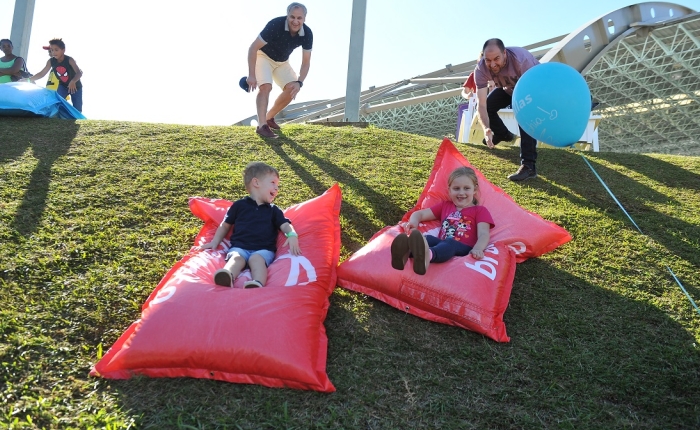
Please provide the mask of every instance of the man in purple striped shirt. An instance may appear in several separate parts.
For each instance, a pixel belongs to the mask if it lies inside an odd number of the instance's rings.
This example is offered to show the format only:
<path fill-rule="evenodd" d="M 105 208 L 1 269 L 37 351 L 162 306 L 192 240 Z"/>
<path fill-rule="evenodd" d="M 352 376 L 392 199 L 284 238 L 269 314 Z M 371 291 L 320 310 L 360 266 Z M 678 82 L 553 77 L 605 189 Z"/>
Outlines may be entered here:
<path fill-rule="evenodd" d="M 508 129 L 498 115 L 498 111 L 511 105 L 513 90 L 518 80 L 525 72 L 540 62 L 526 49 L 519 47 L 505 47 L 502 41 L 494 38 L 486 41 L 483 47 L 483 57 L 476 66 L 474 74 L 478 104 L 477 112 L 484 130 L 484 144 L 491 148 L 503 141 L 513 141 L 516 137 Z M 520 137 L 520 151 L 521 165 L 517 172 L 507 177 L 515 182 L 536 177 L 536 140 L 519 127 Z M 488 83 L 491 79 L 495 84 L 495 89 L 488 94 Z"/>

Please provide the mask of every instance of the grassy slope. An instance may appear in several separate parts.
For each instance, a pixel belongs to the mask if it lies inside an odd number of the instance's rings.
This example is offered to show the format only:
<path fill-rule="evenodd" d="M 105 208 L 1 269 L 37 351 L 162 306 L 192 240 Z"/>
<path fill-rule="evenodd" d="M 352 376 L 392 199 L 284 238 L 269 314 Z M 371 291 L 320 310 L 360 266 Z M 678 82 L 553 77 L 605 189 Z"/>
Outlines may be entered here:
<path fill-rule="evenodd" d="M 611 428 L 685 428 L 700 426 L 700 317 L 665 269 L 670 265 L 694 299 L 700 300 L 700 158 L 656 155 L 594 154 L 586 155 L 644 232 L 638 233 L 599 183 L 578 153 L 562 150 L 540 150 L 539 179 L 516 185 L 504 179 L 517 168 L 518 149 L 459 146 L 470 161 L 521 205 L 565 227 L 575 239 L 558 250 L 518 266 L 510 306 L 504 318 L 513 341 L 500 345 L 468 331 L 421 320 L 367 297 L 339 289 L 333 294 L 326 324 L 329 336 L 328 373 L 338 390 L 334 395 L 188 379 L 111 381 L 86 377 L 90 366 L 140 314 L 140 306 L 167 270 L 187 251 L 201 223 L 188 210 L 187 197 L 197 195 L 230 199 L 244 194 L 239 175 L 246 162 L 260 159 L 280 168 L 283 190 L 275 203 L 284 207 L 320 194 L 337 181 L 343 189 L 341 261 L 363 245 L 382 226 L 395 224 L 420 194 L 440 141 L 386 130 L 303 126 L 285 127 L 283 137 L 273 143 L 260 140 L 249 127 L 195 127 L 114 122 L 3 118 L 0 122 L 0 391 L 0 427 L 25 428 L 121 428 L 133 423 L 146 428 Z"/>

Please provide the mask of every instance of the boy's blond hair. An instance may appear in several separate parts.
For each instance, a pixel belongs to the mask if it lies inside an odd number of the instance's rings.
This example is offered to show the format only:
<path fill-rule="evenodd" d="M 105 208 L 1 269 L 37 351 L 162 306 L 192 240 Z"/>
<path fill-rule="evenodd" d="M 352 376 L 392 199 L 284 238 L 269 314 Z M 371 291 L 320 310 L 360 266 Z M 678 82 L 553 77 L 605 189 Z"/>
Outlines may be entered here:
<path fill-rule="evenodd" d="M 243 173 L 243 177 L 246 190 L 250 191 L 249 187 L 252 180 L 254 178 L 262 179 L 265 175 L 273 174 L 279 178 L 279 174 L 277 170 L 273 167 L 265 163 L 261 162 L 250 162 L 245 168 Z"/>

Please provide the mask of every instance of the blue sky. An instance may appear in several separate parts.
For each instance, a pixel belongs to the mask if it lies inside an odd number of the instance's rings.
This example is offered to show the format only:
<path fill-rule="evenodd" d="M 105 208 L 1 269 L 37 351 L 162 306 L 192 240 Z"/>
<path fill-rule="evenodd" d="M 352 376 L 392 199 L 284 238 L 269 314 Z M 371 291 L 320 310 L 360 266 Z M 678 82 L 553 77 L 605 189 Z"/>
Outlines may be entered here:
<path fill-rule="evenodd" d="M 100 119 L 206 125 L 229 125 L 254 114 L 255 95 L 243 93 L 237 82 L 247 72 L 246 50 L 270 18 L 285 15 L 290 0 L 257 0 L 253 2 L 202 0 L 187 3 L 162 0 L 124 0 L 117 2 L 86 0 L 36 1 L 28 59 L 29 70 L 34 73 L 42 69 L 49 57 L 41 47 L 54 37 L 62 37 L 67 46 L 66 54 L 74 57 L 84 73 L 84 114 L 91 119 Z M 521 46 L 569 33 L 604 14 L 634 3 L 627 0 L 591 0 L 579 2 L 502 0 L 494 3 L 494 10 L 485 9 L 489 2 L 464 0 L 368 0 L 362 83 L 363 90 L 373 85 L 382 85 L 434 71 L 448 64 L 458 64 L 475 59 L 485 39 L 498 36 L 509 46 Z M 352 0 L 302 0 L 308 9 L 307 23 L 314 32 L 314 46 L 309 74 L 297 102 L 341 97 L 345 94 Z M 15 0 L 0 0 L 0 38 L 9 38 Z M 678 4 L 700 11 L 700 0 L 679 0 Z M 299 48 L 290 58 L 297 72 L 301 56 Z M 273 98 L 280 92 L 275 88 Z"/>

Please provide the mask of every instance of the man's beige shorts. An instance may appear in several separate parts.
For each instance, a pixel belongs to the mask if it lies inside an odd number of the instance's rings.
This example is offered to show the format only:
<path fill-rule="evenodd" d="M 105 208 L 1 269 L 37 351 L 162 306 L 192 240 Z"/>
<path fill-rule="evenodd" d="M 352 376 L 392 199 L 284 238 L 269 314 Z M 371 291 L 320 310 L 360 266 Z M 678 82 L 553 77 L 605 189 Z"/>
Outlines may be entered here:
<path fill-rule="evenodd" d="M 282 90 L 286 84 L 298 80 L 297 75 L 291 66 L 288 61 L 278 62 L 273 60 L 262 51 L 258 50 L 257 55 L 255 72 L 256 74 L 257 85 L 269 84 L 276 83 Z"/>

